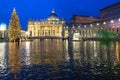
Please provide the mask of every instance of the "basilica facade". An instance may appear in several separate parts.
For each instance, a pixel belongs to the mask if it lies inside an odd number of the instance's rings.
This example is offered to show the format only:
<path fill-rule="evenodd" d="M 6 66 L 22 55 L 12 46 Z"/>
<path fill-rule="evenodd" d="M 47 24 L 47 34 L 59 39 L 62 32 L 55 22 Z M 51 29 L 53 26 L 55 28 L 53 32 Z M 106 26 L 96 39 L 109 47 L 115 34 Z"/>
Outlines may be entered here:
<path fill-rule="evenodd" d="M 29 36 L 32 37 L 61 37 L 62 39 L 63 35 L 62 33 L 63 33 L 63 26 L 65 26 L 65 22 L 66 23 L 64 19 L 59 19 L 57 15 L 54 10 L 52 10 L 50 15 L 49 15 L 47 19 L 41 20 L 34 20 L 30 19 L 28 22 L 28 28 Z M 68 34 L 67 30 L 65 33 L 64 31 L 64 33 Z"/>

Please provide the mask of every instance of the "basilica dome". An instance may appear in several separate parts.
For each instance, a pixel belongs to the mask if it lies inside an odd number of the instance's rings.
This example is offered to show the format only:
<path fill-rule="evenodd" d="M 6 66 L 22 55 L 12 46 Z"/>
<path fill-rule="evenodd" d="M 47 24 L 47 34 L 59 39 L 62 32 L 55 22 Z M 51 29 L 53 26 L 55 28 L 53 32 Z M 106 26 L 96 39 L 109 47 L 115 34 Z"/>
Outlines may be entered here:
<path fill-rule="evenodd" d="M 60 20 L 59 19 L 57 15 L 54 10 L 54 9 L 50 12 L 52 13 L 48 16 L 48 20 L 54 20 L 52 21 L 56 20 Z"/>

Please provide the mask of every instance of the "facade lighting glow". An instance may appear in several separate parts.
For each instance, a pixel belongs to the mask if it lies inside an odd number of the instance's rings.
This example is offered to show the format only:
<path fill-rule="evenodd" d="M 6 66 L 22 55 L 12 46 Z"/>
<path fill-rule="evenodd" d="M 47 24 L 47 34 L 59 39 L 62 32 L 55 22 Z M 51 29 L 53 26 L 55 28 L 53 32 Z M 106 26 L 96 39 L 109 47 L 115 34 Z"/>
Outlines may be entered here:
<path fill-rule="evenodd" d="M 91 27 L 94 25 L 90 24 Z"/>
<path fill-rule="evenodd" d="M 112 27 L 115 28 L 115 26 Z"/>
<path fill-rule="evenodd" d="M 118 20 L 120 21 L 120 17 Z"/>
<path fill-rule="evenodd" d="M 71 27 L 74 28 L 74 27 L 75 26 Z"/>
<path fill-rule="evenodd" d="M 68 25 L 66 28 L 68 29 Z"/>
<path fill-rule="evenodd" d="M 106 24 L 106 22 L 103 22 L 103 24 Z"/>
<path fill-rule="evenodd" d="M 114 21 L 112 20 L 109 22 L 114 23 Z"/>
<path fill-rule="evenodd" d="M 99 25 L 99 23 L 96 24 Z"/>
<path fill-rule="evenodd" d="M 29 31 L 27 31 L 26 34 L 28 37 L 30 35 Z"/>

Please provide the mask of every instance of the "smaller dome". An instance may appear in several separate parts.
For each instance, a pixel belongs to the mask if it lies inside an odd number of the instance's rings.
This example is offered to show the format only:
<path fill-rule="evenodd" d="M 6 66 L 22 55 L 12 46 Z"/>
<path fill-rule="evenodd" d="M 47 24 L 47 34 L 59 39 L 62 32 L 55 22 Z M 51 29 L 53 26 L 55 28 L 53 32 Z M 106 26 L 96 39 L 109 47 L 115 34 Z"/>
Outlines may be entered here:
<path fill-rule="evenodd" d="M 50 12 L 52 13 L 48 16 L 48 20 L 59 20 L 57 15 L 54 10 L 54 9 Z"/>

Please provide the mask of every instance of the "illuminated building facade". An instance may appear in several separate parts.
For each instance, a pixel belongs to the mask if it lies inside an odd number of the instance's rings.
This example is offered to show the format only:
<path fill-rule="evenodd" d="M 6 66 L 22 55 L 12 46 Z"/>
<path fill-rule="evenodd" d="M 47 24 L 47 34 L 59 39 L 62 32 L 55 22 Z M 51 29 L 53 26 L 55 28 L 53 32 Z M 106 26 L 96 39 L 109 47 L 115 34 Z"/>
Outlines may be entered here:
<path fill-rule="evenodd" d="M 63 26 L 65 26 L 65 20 L 63 19 L 59 19 L 57 15 L 53 9 L 51 13 L 46 20 L 39 20 L 41 21 L 35 20 L 31 20 L 31 18 L 28 22 L 28 28 L 29 36 L 32 37 L 62 37 Z M 68 33 L 67 30 L 65 33 L 69 34 Z"/>
<path fill-rule="evenodd" d="M 70 37 L 74 37 L 74 39 L 79 39 L 84 38 L 88 39 L 86 38 L 94 38 L 99 37 L 97 34 L 97 32 L 103 30 L 107 30 L 112 32 L 116 34 L 116 35 L 120 35 L 120 25 L 119 27 L 120 23 L 120 19 L 119 18 L 115 18 L 117 19 L 114 19 L 106 21 L 100 21 L 92 23 L 83 24 L 79 24 L 75 25 L 73 24 L 71 25 L 69 33 L 73 35 Z"/>
<path fill-rule="evenodd" d="M 113 4 L 100 10 L 101 18 L 103 20 L 108 20 L 118 18 L 120 17 L 120 2 Z"/>
<path fill-rule="evenodd" d="M 120 35 L 120 13 L 119 15 L 120 11 L 120 2 L 119 2 L 115 4 L 114 4 L 100 10 L 101 15 L 100 19 L 95 19 L 97 20 L 93 19 L 88 19 L 87 21 L 87 18 L 81 18 L 78 16 L 73 17 L 71 20 L 71 25 L 69 33 L 73 35 L 70 37 L 73 37 L 75 39 L 87 38 L 91 38 L 100 37 L 96 35 L 97 31 L 103 30 L 107 30 L 112 32 L 116 34 L 116 35 Z"/>
<path fill-rule="evenodd" d="M 101 26 L 102 29 L 106 29 L 116 32 L 118 34 L 120 34 L 120 2 L 113 4 L 104 8 L 100 10 L 100 15 L 101 13 L 100 17 L 101 15 L 101 21 L 104 23 L 101 23 L 105 25 Z"/>
<path fill-rule="evenodd" d="M 71 24 L 81 24 L 79 23 L 83 24 L 86 23 L 90 23 L 95 22 L 99 20 L 99 18 L 96 18 L 88 16 L 84 16 L 74 15 L 71 19 Z"/>
<path fill-rule="evenodd" d="M 100 18 L 96 18 L 87 16 L 83 16 L 75 15 L 71 18 L 71 24 L 69 32 L 70 33 L 69 37 L 72 38 L 74 39 L 72 40 L 78 40 L 84 38 L 94 38 L 95 37 L 95 33 L 98 28 L 95 26 L 93 25 L 95 24 L 91 24 L 99 21 L 100 21 Z M 99 26 L 98 24 L 97 26 Z"/>

